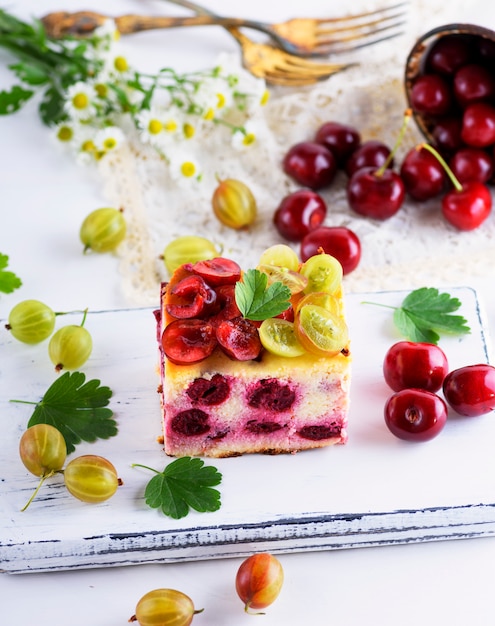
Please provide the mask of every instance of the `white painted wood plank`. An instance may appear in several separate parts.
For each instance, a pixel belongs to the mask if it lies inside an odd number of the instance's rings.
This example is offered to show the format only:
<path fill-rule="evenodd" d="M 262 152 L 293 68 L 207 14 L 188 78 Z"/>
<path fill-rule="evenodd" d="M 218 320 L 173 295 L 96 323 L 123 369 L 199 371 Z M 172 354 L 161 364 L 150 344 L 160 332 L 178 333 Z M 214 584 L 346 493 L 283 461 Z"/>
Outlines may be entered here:
<path fill-rule="evenodd" d="M 19 512 L 38 482 L 22 466 L 17 454 L 18 441 L 32 412 L 29 406 L 11 403 L 9 399 L 38 400 L 55 378 L 45 344 L 29 347 L 14 341 L 3 327 L 0 336 L 0 397 L 4 427 L 4 442 L 0 464 L 2 515 L 0 526 L 0 563 L 3 570 L 11 573 L 204 559 L 243 555 L 266 549 L 276 552 L 331 549 L 492 535 L 495 531 L 495 477 L 492 445 L 495 435 L 493 414 L 470 419 L 453 416 L 439 437 L 425 444 L 411 444 L 397 440 L 386 430 L 382 415 L 384 402 L 390 393 L 382 378 L 382 359 L 389 346 L 397 340 L 390 309 L 363 304 L 364 299 L 396 306 L 402 301 L 405 291 L 346 296 L 354 359 L 348 444 L 342 446 L 277 457 L 253 455 L 230 459 L 205 460 L 223 472 L 221 510 L 203 515 L 194 512 L 181 520 L 172 520 L 145 505 L 142 494 L 151 474 L 130 466 L 139 462 L 161 470 L 168 461 L 156 439 L 161 434 L 154 318 L 152 308 L 91 312 L 86 323 L 94 338 L 94 352 L 84 371 L 88 379 L 97 378 L 114 391 L 111 403 L 120 433 L 108 441 L 80 445 L 73 456 L 88 452 L 104 455 L 115 464 L 124 483 L 110 501 L 97 505 L 85 505 L 68 495 L 59 476 L 46 485 L 26 512 Z M 473 333 L 462 338 L 450 337 L 441 342 L 452 368 L 471 363 L 490 361 L 491 352 L 476 292 L 468 288 L 449 289 L 463 302 L 462 314 L 469 320 Z M 58 319 L 58 326 L 80 319 L 69 315 Z"/>

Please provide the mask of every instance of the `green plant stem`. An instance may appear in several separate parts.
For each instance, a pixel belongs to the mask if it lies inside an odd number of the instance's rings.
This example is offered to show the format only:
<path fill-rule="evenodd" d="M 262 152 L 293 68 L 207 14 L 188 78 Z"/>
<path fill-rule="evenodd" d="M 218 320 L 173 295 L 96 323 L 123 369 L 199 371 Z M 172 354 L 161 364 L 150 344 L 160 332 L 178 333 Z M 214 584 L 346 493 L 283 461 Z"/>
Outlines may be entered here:
<path fill-rule="evenodd" d="M 27 502 L 21 510 L 21 512 L 23 512 L 27 509 L 38 493 L 43 484 L 46 479 L 54 475 L 59 471 L 57 470 L 52 470 L 46 474 L 42 475 L 37 487 L 36 488 Z"/>
<path fill-rule="evenodd" d="M 405 112 L 403 122 L 397 139 L 391 151 L 382 165 L 377 171 L 374 175 L 379 177 L 383 175 L 385 171 L 389 166 L 397 151 L 401 144 L 402 144 L 407 127 L 412 115 L 412 110 L 408 108 Z"/>
<path fill-rule="evenodd" d="M 153 472 L 157 474 L 158 474 L 162 473 L 157 470 L 148 466 L 136 463 L 135 463 L 130 466 L 133 467 L 137 467 L 141 468 L 146 469 Z"/>

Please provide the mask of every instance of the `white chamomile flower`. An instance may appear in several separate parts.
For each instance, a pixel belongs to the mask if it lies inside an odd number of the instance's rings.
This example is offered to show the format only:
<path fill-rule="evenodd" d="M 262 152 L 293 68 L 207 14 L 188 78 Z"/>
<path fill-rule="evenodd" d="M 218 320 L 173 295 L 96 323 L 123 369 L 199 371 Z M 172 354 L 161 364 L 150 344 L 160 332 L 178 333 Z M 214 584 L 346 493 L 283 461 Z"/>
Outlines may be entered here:
<path fill-rule="evenodd" d="M 139 112 L 136 117 L 136 122 L 138 126 L 140 138 L 145 143 L 155 144 L 159 140 L 161 135 L 165 132 L 163 118 L 160 112 L 155 109 L 146 109 Z"/>
<path fill-rule="evenodd" d="M 105 70 L 116 80 L 123 79 L 129 77 L 132 71 L 131 67 L 126 57 L 118 52 L 114 52 L 113 54 L 110 54 L 106 60 Z"/>
<path fill-rule="evenodd" d="M 96 137 L 98 130 L 91 126 L 92 125 L 80 124 L 76 127 L 72 145 L 76 153 L 77 161 L 82 164 L 88 164 L 97 160 L 101 157 L 101 152 L 99 152 L 96 146 Z"/>
<path fill-rule="evenodd" d="M 117 150 L 125 141 L 125 137 L 123 132 L 119 127 L 113 126 L 108 126 L 98 131 L 95 137 L 95 143 L 97 151 L 100 151 L 106 153 Z"/>
<path fill-rule="evenodd" d="M 242 129 L 237 129 L 232 136 L 232 146 L 236 149 L 240 151 L 248 149 L 258 141 L 260 130 L 260 125 L 254 120 L 248 120 L 244 125 Z"/>
<path fill-rule="evenodd" d="M 74 125 L 70 122 L 63 121 L 57 124 L 54 129 L 55 136 L 57 140 L 63 143 L 69 143 L 73 141 L 75 133 Z"/>
<path fill-rule="evenodd" d="M 196 158 L 188 152 L 180 150 L 175 150 L 169 155 L 169 160 L 170 174 L 173 180 L 183 187 L 189 187 L 195 184 L 201 179 L 202 173 L 198 162 Z"/>
<path fill-rule="evenodd" d="M 232 92 L 226 80 L 219 78 L 207 78 L 201 84 L 194 96 L 195 101 L 203 111 L 202 117 L 207 120 L 210 120 L 229 109 L 233 101 L 233 97 Z"/>
<path fill-rule="evenodd" d="M 64 106 L 67 113 L 73 118 L 77 120 L 86 120 L 90 118 L 97 112 L 94 103 L 95 93 L 92 85 L 80 81 L 68 87 L 67 96 Z"/>
<path fill-rule="evenodd" d="M 107 18 L 104 22 L 95 29 L 93 33 L 93 38 L 96 43 L 96 47 L 100 47 L 104 50 L 110 50 L 114 42 L 120 38 L 120 34 L 113 19 Z"/>

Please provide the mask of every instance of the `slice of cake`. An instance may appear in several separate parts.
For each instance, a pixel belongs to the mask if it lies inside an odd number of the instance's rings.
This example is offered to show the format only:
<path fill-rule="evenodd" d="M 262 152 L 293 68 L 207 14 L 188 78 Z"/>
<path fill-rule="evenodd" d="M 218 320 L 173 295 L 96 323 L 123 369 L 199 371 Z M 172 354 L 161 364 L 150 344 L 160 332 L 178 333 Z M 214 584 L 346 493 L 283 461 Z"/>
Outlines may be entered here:
<path fill-rule="evenodd" d="M 275 454 L 293 452 L 345 442 L 349 402 L 350 362 L 349 342 L 344 317 L 340 264 L 337 277 L 328 278 L 327 255 L 318 255 L 317 264 L 311 267 L 303 265 L 297 273 L 274 268 L 270 271 L 249 270 L 243 274 L 237 264 L 226 259 L 217 259 L 181 266 L 161 289 L 160 310 L 155 312 L 160 355 L 161 393 L 165 452 L 172 456 L 196 456 L 225 457 L 258 452 Z M 279 305 L 285 296 L 284 311 L 263 321 L 273 304 Z M 330 256 L 333 273 L 336 260 Z"/>

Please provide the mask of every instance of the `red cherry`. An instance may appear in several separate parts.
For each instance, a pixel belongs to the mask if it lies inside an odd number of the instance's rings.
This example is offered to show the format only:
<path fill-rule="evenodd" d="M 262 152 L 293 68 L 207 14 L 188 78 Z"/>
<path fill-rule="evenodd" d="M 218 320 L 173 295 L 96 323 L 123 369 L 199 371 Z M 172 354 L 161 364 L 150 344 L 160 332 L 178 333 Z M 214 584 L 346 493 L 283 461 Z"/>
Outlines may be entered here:
<path fill-rule="evenodd" d="M 461 67 L 456 73 L 454 77 L 454 93 L 458 102 L 463 108 L 472 103 L 477 102 L 491 100 L 495 94 L 495 80 L 493 76 L 485 67 L 475 64 L 469 64 Z"/>
<path fill-rule="evenodd" d="M 249 320 L 242 317 L 238 317 L 230 320 L 226 320 L 220 323 L 216 329 L 216 337 L 223 351 L 230 357 L 235 360 L 243 361 L 256 359 L 260 354 L 262 347 L 258 331 L 256 325 Z"/>
<path fill-rule="evenodd" d="M 327 211 L 327 207 L 325 202 L 319 194 L 311 190 L 302 189 L 288 195 L 281 202 L 274 215 L 274 223 L 278 231 L 282 236 L 291 241 L 299 241 L 312 230 L 320 226 L 325 218 Z"/>
<path fill-rule="evenodd" d="M 495 368 L 487 364 L 477 364 L 475 365 L 470 365 L 454 370 L 447 375 L 443 384 L 443 389 L 444 395 L 449 405 L 458 413 L 465 416 L 477 416 L 485 414 L 495 409 Z"/>
<path fill-rule="evenodd" d="M 329 186 L 332 182 L 336 174 L 337 168 L 337 163 L 333 154 L 324 146 L 315 142 L 311 142 L 307 141 L 296 144 L 289 149 L 283 160 L 283 166 L 284 172 L 300 184 L 314 190 Z"/>
<path fill-rule="evenodd" d="M 495 107 L 483 102 L 470 104 L 465 110 L 462 119 L 461 139 L 467 144 L 472 147 L 486 147 L 495 143 Z"/>
<path fill-rule="evenodd" d="M 438 148 L 442 151 L 446 151 L 451 152 L 460 148 L 462 144 L 461 136 L 462 120 L 458 117 L 446 117 L 436 121 L 435 125 L 432 130 L 432 135 Z"/>
<path fill-rule="evenodd" d="M 358 170 L 365 167 L 374 167 L 378 169 L 384 165 L 390 154 L 391 150 L 387 145 L 380 141 L 376 140 L 368 140 L 360 145 L 351 155 L 346 162 L 345 167 L 345 171 L 349 177 Z M 390 169 L 393 165 L 393 158 L 388 165 Z"/>
<path fill-rule="evenodd" d="M 394 392 L 409 388 L 418 388 L 433 392 L 438 391 L 442 386 L 443 381 L 448 372 L 448 363 L 446 355 L 440 347 L 433 344 L 422 342 L 400 341 L 391 346 L 384 357 L 383 370 L 385 380 Z"/>
<path fill-rule="evenodd" d="M 401 439 L 413 442 L 422 442 L 430 440 L 437 436 L 443 429 L 447 420 L 448 409 L 446 404 L 442 398 L 436 394 L 425 390 L 408 388 L 395 393 L 386 401 L 384 412 L 385 422 L 390 431 L 396 436 Z"/>
<path fill-rule="evenodd" d="M 452 100 L 452 96 L 450 88 L 445 79 L 436 74 L 422 74 L 413 83 L 410 93 L 411 106 L 414 111 L 433 116 L 438 116 L 447 114 L 451 108 Z"/>
<path fill-rule="evenodd" d="M 450 160 L 449 165 L 456 178 L 461 184 L 469 180 L 475 180 L 484 183 L 488 182 L 492 177 L 494 173 L 494 167 L 493 160 L 487 152 L 481 149 L 473 148 L 465 148 L 457 151 Z"/>
<path fill-rule="evenodd" d="M 460 230 L 465 231 L 473 230 L 482 224 L 488 217 L 491 211 L 492 203 L 491 193 L 488 188 L 484 184 L 477 181 L 466 181 L 460 190 L 455 189 L 445 195 L 442 200 L 442 213 L 447 221 Z"/>
<path fill-rule="evenodd" d="M 358 266 L 361 258 L 361 244 L 359 239 L 353 231 L 345 227 L 321 227 L 312 231 L 302 240 L 301 245 L 300 254 L 302 262 L 319 253 L 321 249 L 326 253 L 334 257 L 341 263 L 344 274 L 348 274 Z"/>
<path fill-rule="evenodd" d="M 178 319 L 170 323 L 165 329 L 162 335 L 161 342 L 164 353 L 170 361 L 179 365 L 185 365 L 202 361 L 211 355 L 217 344 L 217 342 L 213 325 L 206 321 L 195 319 L 186 319 L 182 320 Z"/>
<path fill-rule="evenodd" d="M 235 261 L 221 257 L 197 262 L 195 264 L 186 266 L 187 269 L 200 276 L 211 286 L 215 287 L 220 285 L 233 284 L 239 280 L 241 276 L 241 268 Z"/>
<path fill-rule="evenodd" d="M 319 127 L 315 136 L 315 141 L 327 147 L 334 155 L 340 167 L 343 165 L 347 159 L 361 144 L 361 136 L 357 129 L 348 125 L 336 122 L 330 121 Z"/>
<path fill-rule="evenodd" d="M 447 177 L 444 168 L 435 156 L 426 150 L 413 148 L 406 154 L 400 169 L 400 174 L 407 192 L 411 197 L 419 201 L 424 201 L 438 195 L 445 187 Z"/>
<path fill-rule="evenodd" d="M 470 41 L 462 35 L 453 34 L 444 36 L 436 40 L 430 49 L 426 58 L 426 65 L 428 72 L 431 72 L 448 75 L 452 75 L 462 66 L 468 63 L 471 59 L 471 52 L 472 46 Z"/>
<path fill-rule="evenodd" d="M 398 174 L 387 168 L 380 173 L 376 168 L 368 167 L 356 171 L 349 180 L 347 186 L 347 198 L 350 206 L 355 212 L 368 217 L 384 220 L 396 214 L 404 201 L 405 193 L 404 183 Z"/>
<path fill-rule="evenodd" d="M 215 291 L 199 276 L 194 275 L 190 275 L 181 280 L 173 286 L 170 293 L 174 296 L 178 297 L 178 301 L 168 303 L 166 307 L 167 312 L 173 317 L 182 319 L 198 317 L 199 318 L 212 312 L 217 298 Z"/>
<path fill-rule="evenodd" d="M 215 288 L 217 299 L 217 303 L 220 308 L 219 312 L 208 318 L 209 322 L 215 325 L 219 324 L 220 322 L 228 319 L 232 319 L 241 315 L 241 313 L 237 305 L 235 297 L 235 284 L 230 284 L 228 285 L 222 285 Z"/>

